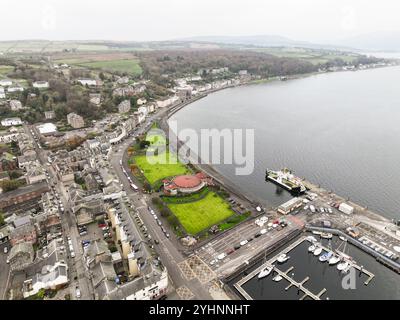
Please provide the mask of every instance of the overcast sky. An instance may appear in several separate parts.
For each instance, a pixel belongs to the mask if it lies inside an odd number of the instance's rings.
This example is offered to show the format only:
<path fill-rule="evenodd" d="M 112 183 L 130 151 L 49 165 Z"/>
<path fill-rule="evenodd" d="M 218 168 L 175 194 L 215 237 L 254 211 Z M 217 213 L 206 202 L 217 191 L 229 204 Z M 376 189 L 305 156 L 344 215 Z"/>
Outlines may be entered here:
<path fill-rule="evenodd" d="M 3 27 L 0 36 L 0 40 L 30 39 L 71 40 L 107 39 L 112 40 L 166 40 L 182 37 L 206 35 L 250 35 L 271 34 L 287 36 L 296 40 L 319 41 L 328 42 L 333 39 L 339 39 L 348 36 L 379 31 L 400 31 L 400 23 L 399 14 L 400 4 L 398 0 L 229 0 L 24 0 L 12 1 L 0 0 L 2 14 L 1 21 Z"/>

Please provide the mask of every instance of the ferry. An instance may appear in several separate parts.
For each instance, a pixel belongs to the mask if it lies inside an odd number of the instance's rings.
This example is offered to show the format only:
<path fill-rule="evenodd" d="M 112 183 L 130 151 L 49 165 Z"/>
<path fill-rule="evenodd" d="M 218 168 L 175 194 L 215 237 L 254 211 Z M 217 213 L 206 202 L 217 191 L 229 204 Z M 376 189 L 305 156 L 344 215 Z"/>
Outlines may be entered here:
<path fill-rule="evenodd" d="M 301 179 L 293 175 L 291 170 L 290 170 L 286 168 L 279 171 L 275 171 L 267 169 L 266 172 L 266 180 L 269 180 L 282 187 L 292 193 L 296 195 L 298 195 L 302 194 L 307 190 L 303 183 L 302 183 Z"/>
<path fill-rule="evenodd" d="M 272 271 L 274 267 L 273 265 L 269 265 L 262 269 L 258 275 L 258 278 L 261 279 L 269 275 Z"/>

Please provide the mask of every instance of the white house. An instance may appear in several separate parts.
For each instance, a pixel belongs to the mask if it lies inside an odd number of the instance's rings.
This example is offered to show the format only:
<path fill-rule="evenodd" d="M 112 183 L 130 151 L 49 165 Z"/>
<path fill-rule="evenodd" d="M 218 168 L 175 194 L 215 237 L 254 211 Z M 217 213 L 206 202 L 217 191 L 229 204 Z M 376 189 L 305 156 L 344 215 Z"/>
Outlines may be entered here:
<path fill-rule="evenodd" d="M 168 107 L 173 104 L 180 99 L 176 96 L 174 96 L 164 100 L 160 100 L 156 102 L 157 108 L 161 108 Z"/>
<path fill-rule="evenodd" d="M 37 81 L 33 83 L 33 87 L 36 88 L 49 88 L 49 83 L 46 81 Z"/>
<path fill-rule="evenodd" d="M 14 117 L 16 118 L 8 118 L 4 119 L 1 121 L 1 125 L 5 127 L 14 126 L 22 125 L 23 124 L 20 118 Z"/>
<path fill-rule="evenodd" d="M 43 123 L 45 124 L 38 125 L 37 128 L 39 130 L 40 134 L 45 135 L 49 135 L 57 132 L 57 127 L 52 123 Z"/>
<path fill-rule="evenodd" d="M 17 111 L 23 109 L 22 103 L 18 100 L 11 100 L 9 103 L 10 107 L 12 111 Z"/>
<path fill-rule="evenodd" d="M 137 105 L 141 106 L 142 105 L 146 104 L 147 102 L 148 101 L 144 98 L 141 98 L 137 100 Z"/>
<path fill-rule="evenodd" d="M 12 81 L 8 79 L 3 79 L 1 80 L 0 81 L 0 86 L 7 87 L 5 86 L 10 86 L 12 85 Z"/>
<path fill-rule="evenodd" d="M 142 106 L 138 108 L 138 112 L 144 114 L 144 116 L 147 116 L 148 112 L 148 108 L 146 106 Z"/>
<path fill-rule="evenodd" d="M 11 86 L 13 87 L 8 87 L 7 92 L 11 93 L 16 92 L 23 92 L 24 90 L 24 88 L 20 86 Z"/>
<path fill-rule="evenodd" d="M 88 85 L 89 86 L 95 86 L 97 85 L 97 81 L 94 79 L 78 79 L 77 81 L 84 86 Z"/>
<path fill-rule="evenodd" d="M 142 113 L 137 111 L 137 112 L 134 113 L 135 119 L 138 124 L 142 123 L 145 119 L 145 114 Z"/>
<path fill-rule="evenodd" d="M 3 143 L 9 143 L 13 141 L 17 141 L 19 136 L 19 133 L 17 132 L 7 132 L 5 133 L 1 133 L 0 136 L 0 142 Z"/>

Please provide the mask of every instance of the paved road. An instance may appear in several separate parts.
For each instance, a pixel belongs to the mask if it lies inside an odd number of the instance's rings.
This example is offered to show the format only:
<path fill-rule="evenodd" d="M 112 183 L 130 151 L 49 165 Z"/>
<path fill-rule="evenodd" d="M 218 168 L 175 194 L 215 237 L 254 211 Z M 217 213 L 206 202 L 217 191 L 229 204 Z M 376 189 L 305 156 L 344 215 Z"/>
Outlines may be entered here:
<path fill-rule="evenodd" d="M 141 218 L 147 227 L 148 231 L 152 238 L 159 240 L 160 244 L 154 247 L 161 258 L 169 273 L 170 279 L 176 289 L 185 287 L 190 290 L 196 299 L 204 299 L 208 300 L 212 299 L 206 287 L 196 278 L 188 280 L 177 266 L 177 265 L 185 260 L 184 255 L 178 251 L 174 243 L 175 239 L 167 239 L 148 209 L 150 202 L 149 196 L 140 192 L 136 192 L 131 189 L 130 184 L 120 165 L 121 158 L 125 164 L 127 163 L 127 157 L 126 150 L 132 142 L 134 138 L 129 138 L 122 143 L 114 147 L 114 151 L 111 154 L 110 163 L 123 185 L 128 196 L 137 209 Z M 152 121 L 163 115 L 168 110 L 162 111 L 151 117 L 138 129 L 134 133 L 139 134 L 144 132 L 146 127 L 150 126 Z"/>
<path fill-rule="evenodd" d="M 55 189 L 58 193 L 63 204 L 65 212 L 61 214 L 61 222 L 63 229 L 65 235 L 70 235 L 75 254 L 75 258 L 69 257 L 68 262 L 71 285 L 70 286 L 72 299 L 76 299 L 75 290 L 76 286 L 79 286 L 81 293 L 81 299 L 86 300 L 94 299 L 94 295 L 92 285 L 86 273 L 86 269 L 83 263 L 83 250 L 80 241 L 80 237 L 75 220 L 75 218 L 70 210 L 67 192 L 62 182 L 58 180 L 58 178 L 52 166 L 47 166 L 48 156 L 48 152 L 40 147 L 38 142 L 36 142 L 30 130 L 32 126 L 23 125 L 25 132 L 33 142 L 39 161 L 48 173 L 50 178 L 48 180 L 54 183 Z M 67 243 L 66 237 L 64 239 L 65 243 Z"/>
<path fill-rule="evenodd" d="M 9 266 L 6 262 L 8 254 L 4 254 L 4 247 L 7 246 L 10 250 L 10 248 L 9 244 L 1 244 L 0 247 L 0 300 L 4 300 L 6 297 L 7 289 L 9 285 L 10 275 L 10 270 Z"/>

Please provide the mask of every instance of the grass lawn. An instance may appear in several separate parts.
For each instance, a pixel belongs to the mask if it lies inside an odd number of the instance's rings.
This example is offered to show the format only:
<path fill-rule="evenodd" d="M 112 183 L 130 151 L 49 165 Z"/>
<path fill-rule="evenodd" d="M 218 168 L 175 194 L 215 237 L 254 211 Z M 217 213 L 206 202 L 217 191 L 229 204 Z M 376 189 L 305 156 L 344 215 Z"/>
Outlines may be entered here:
<path fill-rule="evenodd" d="M 228 218 L 234 214 L 229 205 L 226 201 L 213 192 L 209 192 L 205 198 L 195 202 L 182 204 L 173 204 L 171 203 L 167 204 L 169 208 L 175 215 L 188 233 L 194 235 Z"/>
<path fill-rule="evenodd" d="M 190 171 L 185 165 L 181 163 L 176 161 L 177 159 L 176 155 L 171 156 L 172 161 L 169 161 L 169 151 L 165 151 L 167 152 L 159 155 L 154 155 L 149 158 L 150 164 L 148 160 L 146 155 L 142 155 L 134 156 L 134 161 L 143 172 L 144 175 L 148 181 L 152 185 L 159 180 L 168 177 L 190 173 Z M 153 164 L 155 161 L 164 159 L 165 156 L 167 161 L 166 163 L 157 163 Z"/>

